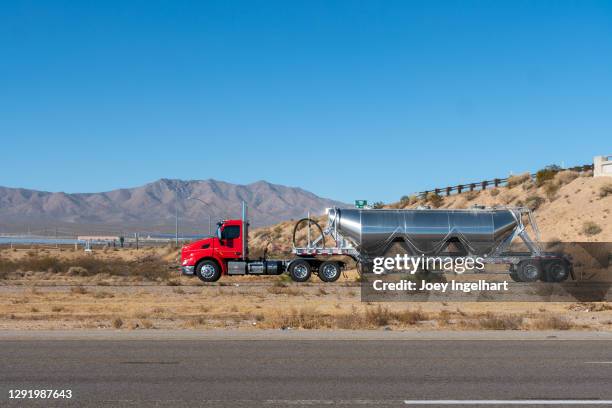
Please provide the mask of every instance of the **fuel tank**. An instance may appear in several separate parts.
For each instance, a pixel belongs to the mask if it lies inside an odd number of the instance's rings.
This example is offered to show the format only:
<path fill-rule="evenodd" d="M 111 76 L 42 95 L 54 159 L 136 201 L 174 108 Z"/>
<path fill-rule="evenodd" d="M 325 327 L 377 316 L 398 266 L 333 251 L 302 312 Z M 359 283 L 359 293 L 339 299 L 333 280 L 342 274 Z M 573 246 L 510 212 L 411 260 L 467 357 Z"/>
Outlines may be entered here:
<path fill-rule="evenodd" d="M 425 254 L 430 256 L 455 251 L 461 251 L 465 254 L 481 256 L 491 254 L 501 242 L 513 234 L 518 225 L 519 214 L 510 209 L 418 209 L 414 210 L 370 209 L 336 209 L 328 209 L 328 216 L 330 221 L 335 219 L 337 231 L 345 237 L 350 239 L 363 256 L 371 257 L 382 256 L 392 243 L 399 242 L 408 253 L 415 255 Z"/>

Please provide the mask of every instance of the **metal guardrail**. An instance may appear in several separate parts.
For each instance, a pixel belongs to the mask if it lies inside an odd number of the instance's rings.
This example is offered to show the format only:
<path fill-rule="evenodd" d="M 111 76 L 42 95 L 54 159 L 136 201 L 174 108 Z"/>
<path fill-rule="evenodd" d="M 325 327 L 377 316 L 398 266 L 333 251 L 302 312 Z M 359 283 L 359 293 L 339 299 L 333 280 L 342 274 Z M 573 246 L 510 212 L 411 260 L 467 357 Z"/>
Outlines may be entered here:
<path fill-rule="evenodd" d="M 485 190 L 490 187 L 506 186 L 510 177 L 506 178 L 498 178 L 477 182 L 444 187 L 445 188 L 436 188 L 431 190 L 427 190 L 416 193 L 416 195 L 423 198 L 432 193 L 439 195 L 443 194 L 449 196 L 454 193 L 460 194 L 465 191 L 480 191 Z M 576 166 L 557 170 L 557 172 L 568 170 L 573 171 L 584 172 L 592 170 L 594 167 L 592 163 L 588 165 Z M 530 175 L 531 179 L 535 178 L 537 173 L 531 173 Z"/>

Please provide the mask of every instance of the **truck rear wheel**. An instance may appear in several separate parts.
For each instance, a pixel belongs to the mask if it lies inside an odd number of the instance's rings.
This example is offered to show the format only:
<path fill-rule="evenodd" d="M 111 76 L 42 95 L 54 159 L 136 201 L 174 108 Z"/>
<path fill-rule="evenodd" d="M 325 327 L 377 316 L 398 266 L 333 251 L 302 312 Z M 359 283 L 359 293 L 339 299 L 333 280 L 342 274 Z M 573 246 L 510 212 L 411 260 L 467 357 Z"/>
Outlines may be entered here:
<path fill-rule="evenodd" d="M 547 282 L 561 282 L 567 280 L 570 274 L 569 269 L 567 263 L 561 260 L 554 260 L 546 263 L 544 267 L 544 276 Z"/>
<path fill-rule="evenodd" d="M 321 280 L 325 282 L 335 282 L 339 278 L 341 274 L 341 270 L 340 266 L 338 262 L 330 261 L 326 261 L 321 264 L 318 271 L 318 275 Z"/>
<path fill-rule="evenodd" d="M 199 279 L 205 282 L 215 282 L 220 278 L 221 274 L 220 268 L 216 262 L 209 260 L 205 260 L 198 263 L 196 267 L 196 273 Z"/>
<path fill-rule="evenodd" d="M 518 265 L 516 274 L 521 282 L 534 282 L 538 280 L 542 275 L 541 265 L 539 261 L 533 260 L 524 260 L 526 261 L 521 261 Z"/>
<path fill-rule="evenodd" d="M 289 268 L 289 274 L 294 282 L 303 282 L 307 281 L 310 277 L 312 273 L 311 267 L 308 261 L 302 260 L 297 260 L 292 262 Z"/>

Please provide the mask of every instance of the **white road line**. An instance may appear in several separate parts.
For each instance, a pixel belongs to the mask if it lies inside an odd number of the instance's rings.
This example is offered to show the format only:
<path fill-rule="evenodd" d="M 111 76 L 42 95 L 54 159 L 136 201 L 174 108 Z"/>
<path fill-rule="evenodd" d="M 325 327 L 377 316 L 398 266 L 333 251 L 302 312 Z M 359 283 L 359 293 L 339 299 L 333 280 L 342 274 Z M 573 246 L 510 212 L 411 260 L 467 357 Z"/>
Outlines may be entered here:
<path fill-rule="evenodd" d="M 585 362 L 585 364 L 612 364 L 612 361 L 592 361 L 590 362 Z"/>
<path fill-rule="evenodd" d="M 407 405 L 612 405 L 612 400 L 543 400 L 545 399 L 537 400 L 532 400 L 406 400 L 403 402 Z"/>

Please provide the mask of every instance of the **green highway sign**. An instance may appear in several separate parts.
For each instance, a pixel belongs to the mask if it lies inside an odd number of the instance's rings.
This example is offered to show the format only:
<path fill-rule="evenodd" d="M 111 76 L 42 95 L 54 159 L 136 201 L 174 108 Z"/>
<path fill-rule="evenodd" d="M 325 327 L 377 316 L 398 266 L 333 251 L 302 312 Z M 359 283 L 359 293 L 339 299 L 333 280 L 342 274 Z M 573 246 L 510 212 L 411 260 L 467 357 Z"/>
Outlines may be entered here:
<path fill-rule="evenodd" d="M 366 205 L 367 207 L 367 200 L 355 200 L 355 207 L 360 209 L 365 207 Z"/>

